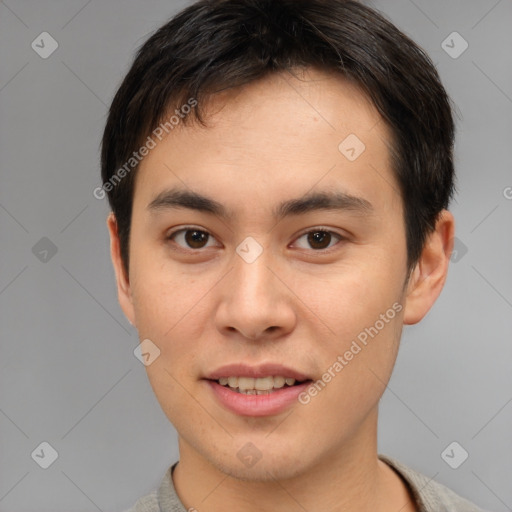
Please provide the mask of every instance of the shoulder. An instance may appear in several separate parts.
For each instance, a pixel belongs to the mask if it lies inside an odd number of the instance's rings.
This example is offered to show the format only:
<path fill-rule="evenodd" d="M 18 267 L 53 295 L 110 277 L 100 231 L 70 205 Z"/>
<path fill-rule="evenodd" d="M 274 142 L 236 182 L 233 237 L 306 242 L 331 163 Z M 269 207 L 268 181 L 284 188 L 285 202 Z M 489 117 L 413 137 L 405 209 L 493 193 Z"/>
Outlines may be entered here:
<path fill-rule="evenodd" d="M 160 508 L 158 502 L 158 492 L 156 488 L 148 494 L 138 499 L 131 509 L 124 511 L 127 512 L 160 512 Z"/>
<path fill-rule="evenodd" d="M 485 512 L 484 510 L 457 494 L 449 488 L 422 474 L 406 466 L 395 459 L 379 454 L 379 458 L 393 468 L 407 483 L 417 501 L 419 507 L 419 512 Z"/>
<path fill-rule="evenodd" d="M 164 475 L 158 488 L 153 489 L 149 494 L 138 499 L 136 503 L 128 510 L 123 512 L 187 512 L 177 495 L 173 484 L 172 473 L 178 462 L 174 462 L 167 470 Z"/>

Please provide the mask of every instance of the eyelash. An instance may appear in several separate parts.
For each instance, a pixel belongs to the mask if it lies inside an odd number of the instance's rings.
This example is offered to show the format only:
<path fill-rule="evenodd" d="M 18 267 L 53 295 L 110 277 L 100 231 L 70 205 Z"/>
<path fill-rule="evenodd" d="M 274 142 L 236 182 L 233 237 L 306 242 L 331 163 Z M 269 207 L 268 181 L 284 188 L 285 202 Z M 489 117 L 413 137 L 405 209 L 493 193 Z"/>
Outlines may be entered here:
<path fill-rule="evenodd" d="M 321 226 L 319 226 L 302 233 L 295 240 L 299 239 L 306 235 L 319 232 L 329 234 L 339 238 L 338 242 L 331 246 L 324 249 L 309 249 L 316 253 L 328 253 L 342 241 L 348 238 L 336 232 Z M 192 226 L 185 226 L 172 232 L 166 236 L 166 240 L 170 241 L 175 243 L 173 239 L 178 233 L 185 233 L 188 231 L 198 231 L 207 234 L 211 237 L 214 238 L 208 231 Z M 179 246 L 182 251 L 191 252 L 197 253 L 202 252 L 207 248 L 193 249 L 195 248 L 184 248 L 183 246 Z M 208 244 L 209 238 L 207 242 Z"/>

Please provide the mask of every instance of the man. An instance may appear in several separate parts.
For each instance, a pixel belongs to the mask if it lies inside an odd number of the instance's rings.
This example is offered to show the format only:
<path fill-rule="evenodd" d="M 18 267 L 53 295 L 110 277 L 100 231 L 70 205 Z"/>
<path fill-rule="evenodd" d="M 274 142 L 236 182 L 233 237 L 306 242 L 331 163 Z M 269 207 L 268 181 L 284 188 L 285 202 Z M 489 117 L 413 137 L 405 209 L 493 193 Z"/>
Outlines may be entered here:
<path fill-rule="evenodd" d="M 453 121 L 448 97 L 430 60 L 415 44 L 379 14 L 357 2 L 334 0 L 216 0 L 195 2 L 162 27 L 143 45 L 112 103 L 102 143 L 102 193 L 108 193 L 112 212 L 107 220 L 120 304 L 129 321 L 136 327 L 148 358 L 147 375 L 161 407 L 178 432 L 180 457 L 166 473 L 158 490 L 136 502 L 133 512 L 194 510 L 212 512 L 229 509 L 248 511 L 476 511 L 480 509 L 439 484 L 387 457 L 377 455 L 378 404 L 395 364 L 403 324 L 419 323 L 437 299 L 445 282 L 454 237 L 454 220 L 447 208 L 453 192 Z"/>

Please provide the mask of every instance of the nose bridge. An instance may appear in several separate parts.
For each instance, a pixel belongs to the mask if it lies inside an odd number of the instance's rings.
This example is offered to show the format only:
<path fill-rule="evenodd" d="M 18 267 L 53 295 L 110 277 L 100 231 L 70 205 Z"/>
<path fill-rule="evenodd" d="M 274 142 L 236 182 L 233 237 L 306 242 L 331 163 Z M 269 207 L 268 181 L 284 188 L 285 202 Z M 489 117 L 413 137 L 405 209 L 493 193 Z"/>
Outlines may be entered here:
<path fill-rule="evenodd" d="M 239 303 L 249 303 L 249 306 L 261 306 L 260 301 L 268 305 L 272 300 L 272 296 L 275 289 L 274 276 L 268 267 L 272 266 L 270 250 L 266 249 L 252 237 L 247 237 L 236 249 L 236 255 L 234 261 L 233 277 L 232 279 L 233 293 Z"/>
<path fill-rule="evenodd" d="M 278 333 L 291 328 L 294 320 L 293 312 L 286 298 L 286 294 L 275 275 L 270 269 L 276 266 L 270 250 L 264 248 L 253 239 L 246 240 L 237 247 L 233 262 L 233 267 L 229 280 L 224 287 L 222 303 L 217 313 L 217 325 L 219 329 L 232 331 L 236 330 L 246 338 L 257 339 L 265 333 L 273 332 Z"/>

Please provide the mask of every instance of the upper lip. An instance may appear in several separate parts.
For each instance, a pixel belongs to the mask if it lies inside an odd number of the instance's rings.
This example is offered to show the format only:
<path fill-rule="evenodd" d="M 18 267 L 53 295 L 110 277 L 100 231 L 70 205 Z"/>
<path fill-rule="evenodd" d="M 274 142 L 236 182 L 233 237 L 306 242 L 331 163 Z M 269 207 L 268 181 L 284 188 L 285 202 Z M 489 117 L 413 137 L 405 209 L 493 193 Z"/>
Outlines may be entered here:
<path fill-rule="evenodd" d="M 212 380 L 217 380 L 222 377 L 228 377 L 232 376 L 241 377 L 247 377 L 260 378 L 270 376 L 279 376 L 293 378 L 298 381 L 310 380 L 310 377 L 301 372 L 277 363 L 268 363 L 252 366 L 239 363 L 235 363 L 220 367 L 208 374 L 205 378 Z"/>

